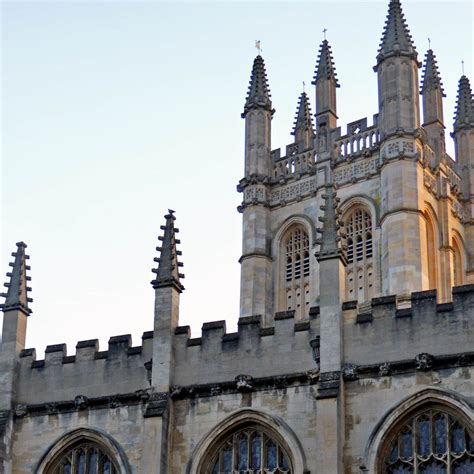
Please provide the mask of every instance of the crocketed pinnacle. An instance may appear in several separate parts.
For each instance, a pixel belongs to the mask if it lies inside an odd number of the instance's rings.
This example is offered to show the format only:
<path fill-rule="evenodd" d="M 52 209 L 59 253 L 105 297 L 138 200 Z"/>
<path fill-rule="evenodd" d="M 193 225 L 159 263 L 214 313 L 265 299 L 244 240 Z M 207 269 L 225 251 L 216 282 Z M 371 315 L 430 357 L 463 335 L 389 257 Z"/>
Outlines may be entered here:
<path fill-rule="evenodd" d="M 327 40 L 323 40 L 320 47 L 317 64 L 314 77 L 312 83 L 314 85 L 319 81 L 324 79 L 326 80 L 330 80 L 332 79 L 335 83 L 336 87 L 340 87 L 337 77 L 333 58 L 331 49 L 329 44 Z"/>
<path fill-rule="evenodd" d="M 444 89 L 439 72 L 436 58 L 434 54 L 432 49 L 429 49 L 426 54 L 424 64 L 421 91 L 422 94 L 429 90 L 439 90 L 444 98 L 445 96 Z"/>
<path fill-rule="evenodd" d="M 456 107 L 454 121 L 454 131 L 455 131 L 461 128 L 474 126 L 474 105 L 472 91 L 469 80 L 464 74 L 460 79 L 459 82 Z"/>
<path fill-rule="evenodd" d="M 1 309 L 5 312 L 13 310 L 19 310 L 28 315 L 32 313 L 32 310 L 28 307 L 28 303 L 33 302 L 32 298 L 28 298 L 28 291 L 32 290 L 26 283 L 31 280 L 31 277 L 27 276 L 27 271 L 31 268 L 26 264 L 26 260 L 30 258 L 25 252 L 27 245 L 23 242 L 16 243 L 17 250 L 11 254 L 14 258 L 14 262 L 9 264 L 12 268 L 12 271 L 7 273 L 7 277 L 11 280 L 3 285 L 8 288 L 7 292 L 0 295 L 5 298 L 5 302 L 1 305 Z"/>
<path fill-rule="evenodd" d="M 180 231 L 174 225 L 175 218 L 173 210 L 169 210 L 167 216 L 165 214 L 166 224 L 160 227 L 165 233 L 157 238 L 162 242 L 162 246 L 156 248 L 160 253 L 160 258 L 154 258 L 154 261 L 158 263 L 158 269 L 151 269 L 156 275 L 156 279 L 151 282 L 154 289 L 165 287 L 174 287 L 180 292 L 185 288 L 179 280 L 185 276 L 179 272 L 179 268 L 183 264 L 177 260 L 181 253 L 176 247 L 180 242 L 174 235 Z"/>
<path fill-rule="evenodd" d="M 399 0 L 390 0 L 387 18 L 385 24 L 379 49 L 377 58 L 378 64 L 387 56 L 394 54 L 399 54 L 403 53 L 411 56 L 416 59 L 417 53 L 408 27 Z"/>
<path fill-rule="evenodd" d="M 295 136 L 299 131 L 304 132 L 309 131 L 314 134 L 314 129 L 313 125 L 311 112 L 310 108 L 309 99 L 306 93 L 303 91 L 299 98 L 298 107 L 296 114 L 295 119 L 293 130 L 291 134 Z"/>
<path fill-rule="evenodd" d="M 273 113 L 270 90 L 268 84 L 264 61 L 261 55 L 258 55 L 255 59 L 253 65 L 246 102 L 244 107 L 244 111 L 241 118 L 245 118 L 249 110 L 259 108 L 267 110 Z"/>
<path fill-rule="evenodd" d="M 320 208 L 324 212 L 323 216 L 319 217 L 319 221 L 324 225 L 320 228 L 317 228 L 317 232 L 322 236 L 316 241 L 320 245 L 319 250 L 316 254 L 317 261 L 336 257 L 341 258 L 345 263 L 345 253 L 346 249 L 343 243 L 345 236 L 342 229 L 342 223 L 340 220 L 339 204 L 340 200 L 337 196 L 333 183 L 326 184 L 325 194 L 322 196 L 325 202 Z"/>

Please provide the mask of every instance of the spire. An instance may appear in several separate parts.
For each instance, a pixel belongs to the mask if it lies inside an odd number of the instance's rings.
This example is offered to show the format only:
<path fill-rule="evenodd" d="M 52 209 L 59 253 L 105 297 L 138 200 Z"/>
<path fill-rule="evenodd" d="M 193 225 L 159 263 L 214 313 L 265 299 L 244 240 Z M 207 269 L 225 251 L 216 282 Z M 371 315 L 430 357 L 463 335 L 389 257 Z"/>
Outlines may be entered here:
<path fill-rule="evenodd" d="M 266 74 L 265 65 L 262 56 L 258 55 L 254 61 L 251 75 L 249 87 L 243 114 L 241 118 L 245 118 L 249 110 L 256 108 L 262 108 L 269 111 L 273 114 L 272 103 L 270 98 L 271 96 Z"/>
<path fill-rule="evenodd" d="M 323 79 L 330 80 L 334 80 L 336 87 L 340 87 L 337 77 L 333 58 L 331 49 L 328 41 L 324 39 L 320 47 L 319 53 L 318 60 L 312 84 L 315 85 L 318 81 Z"/>
<path fill-rule="evenodd" d="M 378 52 L 377 61 L 379 63 L 387 56 L 399 53 L 404 53 L 409 55 L 416 59 L 417 53 L 402 10 L 400 0 L 390 0 L 388 12 L 382 37 Z"/>
<path fill-rule="evenodd" d="M 439 89 L 441 93 L 442 97 L 446 97 L 441 79 L 438 68 L 437 61 L 432 49 L 429 49 L 426 54 L 424 64 L 423 76 L 422 79 L 421 94 L 423 94 L 428 90 L 434 90 Z"/>
<path fill-rule="evenodd" d="M 0 296 L 5 297 L 5 302 L 0 306 L 3 312 L 14 310 L 18 310 L 22 311 L 27 315 L 31 314 L 32 310 L 28 308 L 28 303 L 34 301 L 28 297 L 28 291 L 31 291 L 31 288 L 27 286 L 27 282 L 32 279 L 25 273 L 31 268 L 26 264 L 26 260 L 30 258 L 25 252 L 27 245 L 23 242 L 16 243 L 17 251 L 10 254 L 15 258 L 14 262 L 9 264 L 12 268 L 12 271 L 7 273 L 7 277 L 11 280 L 3 285 L 8 288 L 7 293 L 2 293 Z"/>
<path fill-rule="evenodd" d="M 464 126 L 470 126 L 474 125 L 474 105 L 472 91 L 469 80 L 464 74 L 460 79 L 459 82 L 456 107 L 454 121 L 454 131 L 456 131 Z"/>
<path fill-rule="evenodd" d="M 316 240 L 320 246 L 319 250 L 316 254 L 318 261 L 330 258 L 341 257 L 345 263 L 345 244 L 342 243 L 345 236 L 342 230 L 342 223 L 339 219 L 341 214 L 338 207 L 340 200 L 337 196 L 334 184 L 330 183 L 326 185 L 326 192 L 322 196 L 326 203 L 319 208 L 325 212 L 323 216 L 319 217 L 319 221 L 323 223 L 323 227 L 316 230 L 322 237 Z"/>
<path fill-rule="evenodd" d="M 157 238 L 162 242 L 162 246 L 155 249 L 161 252 L 160 257 L 153 260 L 158 263 L 158 268 L 152 270 L 156 275 L 156 279 L 151 282 L 154 289 L 165 287 L 173 286 L 181 293 L 184 287 L 179 280 L 185 276 L 179 272 L 178 268 L 182 266 L 182 262 L 178 262 L 178 257 L 182 252 L 176 249 L 176 245 L 180 243 L 180 240 L 176 239 L 175 235 L 180 230 L 174 227 L 175 215 L 173 210 L 169 210 L 167 215 L 165 215 L 166 223 L 164 226 L 160 226 L 160 229 L 164 231 L 164 235 Z"/>
<path fill-rule="evenodd" d="M 298 131 L 305 132 L 309 131 L 314 135 L 314 130 L 311 112 L 310 108 L 309 99 L 306 93 L 303 91 L 299 98 L 298 107 L 296 114 L 295 119 L 293 130 L 291 134 L 296 137 Z"/>

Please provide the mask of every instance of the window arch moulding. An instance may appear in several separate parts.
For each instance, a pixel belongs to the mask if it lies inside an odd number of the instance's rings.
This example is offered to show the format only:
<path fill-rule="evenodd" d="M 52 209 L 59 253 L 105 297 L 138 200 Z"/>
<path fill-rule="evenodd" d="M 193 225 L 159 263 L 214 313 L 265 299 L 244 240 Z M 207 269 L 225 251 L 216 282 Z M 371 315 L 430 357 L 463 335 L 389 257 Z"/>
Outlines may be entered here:
<path fill-rule="evenodd" d="M 380 206 L 376 202 L 376 201 L 367 195 L 363 194 L 359 194 L 357 195 L 353 195 L 341 201 L 339 208 L 341 215 L 342 216 L 346 215 L 352 208 L 359 207 L 364 207 L 369 210 L 373 220 L 373 225 L 374 229 L 380 229 Z"/>
<path fill-rule="evenodd" d="M 196 446 L 186 469 L 186 474 L 199 474 L 211 472 L 212 463 L 218 449 L 225 440 L 234 433 L 238 432 L 242 429 L 249 427 L 254 428 L 263 432 L 281 446 L 288 456 L 292 469 L 292 474 L 309 473 L 307 469 L 305 457 L 300 443 L 293 431 L 288 426 L 284 421 L 266 413 L 252 409 L 245 408 L 235 412 L 221 422 L 207 433 Z"/>
<path fill-rule="evenodd" d="M 93 429 L 81 428 L 65 434 L 55 441 L 48 449 L 35 470 L 35 474 L 55 474 L 58 470 L 62 458 L 68 455 L 69 452 L 83 445 L 94 448 L 97 452 L 103 452 L 110 461 L 110 466 L 115 468 L 105 472 L 112 474 L 131 474 L 132 472 L 124 451 L 116 441 L 111 436 L 106 433 Z M 70 474 L 75 474 L 72 469 Z"/>
<path fill-rule="evenodd" d="M 386 412 L 374 428 L 368 440 L 365 451 L 362 465 L 360 466 L 361 472 L 375 474 L 381 474 L 382 457 L 384 456 L 384 448 L 386 448 L 391 435 L 396 429 L 400 425 L 411 416 L 415 416 L 431 409 L 438 410 L 443 410 L 450 415 L 452 414 L 471 430 L 474 430 L 474 413 L 471 407 L 459 394 L 449 391 L 433 388 L 429 388 L 418 392 L 406 398 Z"/>

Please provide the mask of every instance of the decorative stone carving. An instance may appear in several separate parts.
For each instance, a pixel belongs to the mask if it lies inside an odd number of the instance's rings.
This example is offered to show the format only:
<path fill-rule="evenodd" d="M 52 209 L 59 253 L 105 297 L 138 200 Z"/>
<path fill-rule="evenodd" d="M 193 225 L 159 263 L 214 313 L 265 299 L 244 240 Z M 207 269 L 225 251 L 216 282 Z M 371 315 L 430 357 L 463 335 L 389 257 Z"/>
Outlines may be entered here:
<path fill-rule="evenodd" d="M 352 364 L 345 364 L 342 371 L 344 380 L 353 381 L 358 379 L 358 368 L 356 365 Z"/>
<path fill-rule="evenodd" d="M 49 415 L 57 414 L 58 410 L 57 405 L 56 403 L 50 403 L 46 405 L 48 412 Z"/>
<path fill-rule="evenodd" d="M 109 400 L 109 407 L 112 408 L 116 408 L 121 405 L 117 397 L 110 397 Z"/>
<path fill-rule="evenodd" d="M 17 404 L 15 407 L 15 416 L 19 418 L 22 418 L 27 415 L 28 412 L 26 404 Z"/>
<path fill-rule="evenodd" d="M 379 366 L 379 375 L 382 376 L 387 376 L 391 374 L 392 370 L 391 365 L 387 362 L 383 363 Z"/>
<path fill-rule="evenodd" d="M 281 204 L 284 202 L 290 201 L 294 199 L 301 199 L 307 196 L 310 196 L 312 192 L 317 191 L 317 178 L 313 177 L 308 179 L 300 181 L 296 183 L 283 186 L 276 190 L 271 193 L 270 198 L 270 205 L 276 205 Z"/>
<path fill-rule="evenodd" d="M 83 410 L 83 409 L 87 408 L 88 404 L 88 400 L 86 396 L 82 395 L 77 395 L 74 399 L 74 403 L 75 407 L 79 410 Z"/>
<path fill-rule="evenodd" d="M 176 398 L 180 396 L 183 392 L 183 387 L 176 385 L 170 387 L 170 394 L 171 398 Z"/>
<path fill-rule="evenodd" d="M 424 184 L 427 189 L 433 194 L 435 195 L 437 191 L 437 185 L 436 178 L 430 173 L 426 170 L 424 172 Z"/>
<path fill-rule="evenodd" d="M 462 205 L 457 201 L 453 200 L 452 202 L 451 200 L 451 211 L 454 217 L 455 217 L 463 221 L 468 218 L 468 217 L 467 213 Z"/>
<path fill-rule="evenodd" d="M 253 379 L 252 377 L 248 375 L 241 374 L 236 377 L 235 378 L 236 386 L 237 390 L 242 391 L 249 391 L 253 389 Z"/>
<path fill-rule="evenodd" d="M 216 396 L 222 393 L 222 389 L 220 385 L 216 384 L 211 387 L 211 396 Z"/>
<path fill-rule="evenodd" d="M 162 416 L 166 410 L 168 405 L 168 401 L 169 395 L 165 392 L 152 392 L 145 409 L 144 417 L 149 417 Z"/>
<path fill-rule="evenodd" d="M 310 384 L 314 384 L 318 381 L 320 377 L 320 373 L 319 368 L 315 369 L 307 370 L 306 375 Z"/>
<path fill-rule="evenodd" d="M 377 169 L 378 157 L 374 157 L 370 159 L 360 159 L 350 162 L 347 160 L 348 164 L 339 164 L 334 171 L 334 181 L 339 185 L 345 184 L 351 182 L 355 182 L 360 179 L 365 179 L 377 173 Z"/>
<path fill-rule="evenodd" d="M 140 390 L 135 391 L 135 395 L 141 399 L 143 401 L 147 401 L 150 397 L 150 392 L 147 390 L 140 389 Z"/>
<path fill-rule="evenodd" d="M 433 366 L 433 357 L 431 354 L 425 353 L 421 353 L 417 355 L 416 354 L 415 361 L 416 369 L 422 371 L 426 371 L 430 370 Z"/>

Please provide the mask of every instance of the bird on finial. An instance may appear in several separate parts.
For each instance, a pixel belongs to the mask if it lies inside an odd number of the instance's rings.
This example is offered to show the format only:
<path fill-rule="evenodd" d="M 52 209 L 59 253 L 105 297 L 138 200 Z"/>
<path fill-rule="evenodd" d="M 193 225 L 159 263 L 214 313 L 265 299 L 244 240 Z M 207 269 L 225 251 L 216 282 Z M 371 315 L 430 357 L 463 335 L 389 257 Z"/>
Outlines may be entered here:
<path fill-rule="evenodd" d="M 170 209 L 168 209 L 169 214 L 173 214 L 176 212 L 174 210 Z"/>

